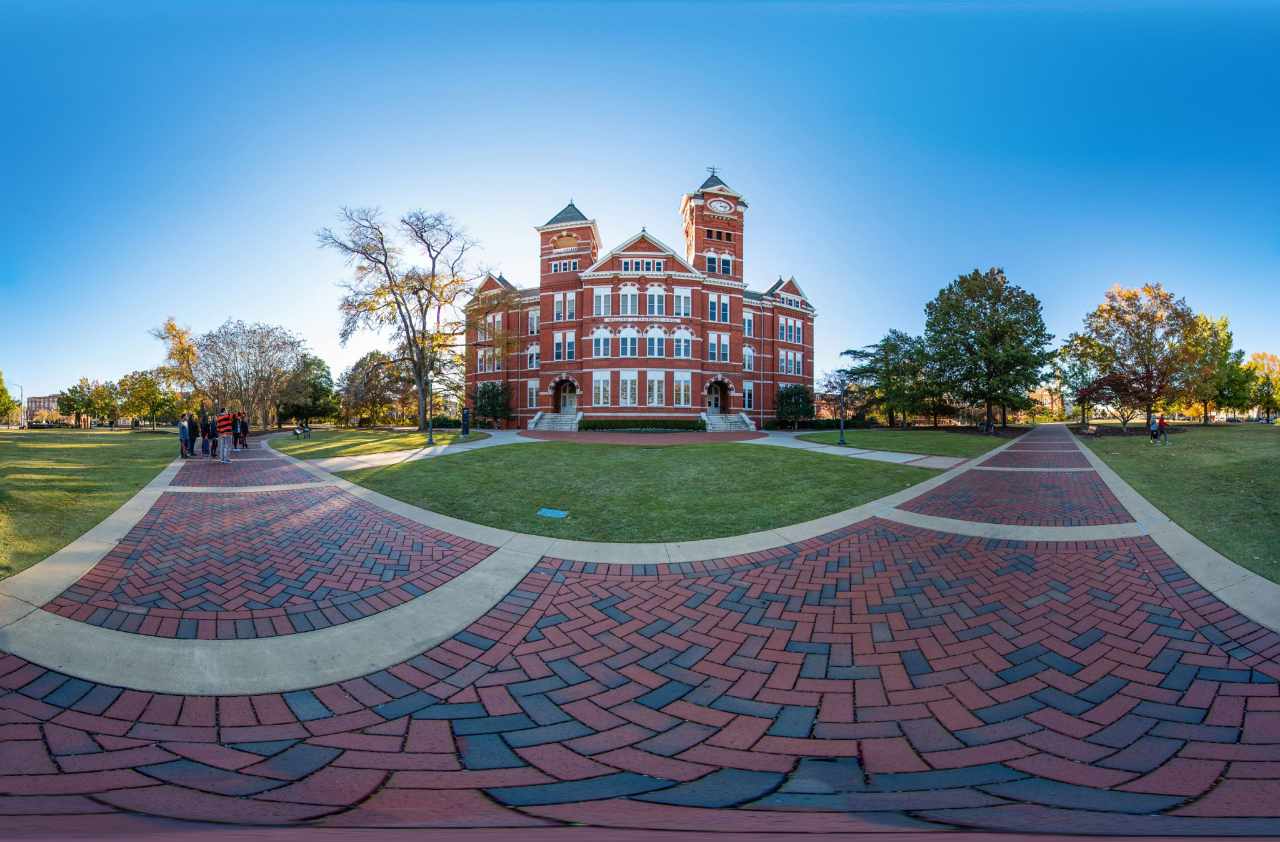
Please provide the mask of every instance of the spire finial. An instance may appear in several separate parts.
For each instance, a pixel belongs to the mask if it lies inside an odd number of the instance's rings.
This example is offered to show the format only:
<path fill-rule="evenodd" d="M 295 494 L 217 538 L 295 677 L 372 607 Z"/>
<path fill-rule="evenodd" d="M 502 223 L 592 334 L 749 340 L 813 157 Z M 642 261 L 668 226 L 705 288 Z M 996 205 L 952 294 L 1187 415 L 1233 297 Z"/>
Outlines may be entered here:
<path fill-rule="evenodd" d="M 705 168 L 710 174 L 712 176 L 718 176 L 718 167 L 713 165 Z"/>

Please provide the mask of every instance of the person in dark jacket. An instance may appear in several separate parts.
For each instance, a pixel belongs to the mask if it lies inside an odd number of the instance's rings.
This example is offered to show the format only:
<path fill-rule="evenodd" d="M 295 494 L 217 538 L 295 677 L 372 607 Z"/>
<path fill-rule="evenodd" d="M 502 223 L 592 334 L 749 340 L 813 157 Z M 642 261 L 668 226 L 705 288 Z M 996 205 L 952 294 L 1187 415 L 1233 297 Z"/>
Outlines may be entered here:
<path fill-rule="evenodd" d="M 209 457 L 211 449 L 211 424 L 208 416 L 202 412 L 199 423 L 201 438 L 201 452 L 203 457 Z"/>

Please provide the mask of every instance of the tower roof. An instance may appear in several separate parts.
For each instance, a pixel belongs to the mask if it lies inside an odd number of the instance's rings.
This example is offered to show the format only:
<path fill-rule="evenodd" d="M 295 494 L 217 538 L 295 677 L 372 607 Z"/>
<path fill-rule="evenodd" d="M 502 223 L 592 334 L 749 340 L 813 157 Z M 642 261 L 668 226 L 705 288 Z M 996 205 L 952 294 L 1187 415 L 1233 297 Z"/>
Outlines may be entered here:
<path fill-rule="evenodd" d="M 705 190 L 714 187 L 723 187 L 729 189 L 727 184 L 720 179 L 717 174 L 712 173 L 702 184 L 698 189 L 701 190 Z"/>
<path fill-rule="evenodd" d="M 575 222 L 587 222 L 588 220 L 576 206 L 571 199 L 568 204 L 545 224 L 547 226 Z"/>

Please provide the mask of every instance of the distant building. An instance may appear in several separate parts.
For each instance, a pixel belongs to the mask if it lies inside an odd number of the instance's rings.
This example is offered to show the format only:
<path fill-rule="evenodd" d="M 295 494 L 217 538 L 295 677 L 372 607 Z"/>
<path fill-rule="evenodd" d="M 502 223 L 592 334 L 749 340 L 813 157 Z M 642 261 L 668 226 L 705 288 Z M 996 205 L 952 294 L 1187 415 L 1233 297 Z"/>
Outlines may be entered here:
<path fill-rule="evenodd" d="M 743 248 L 745 200 L 714 174 L 681 201 L 685 246 L 682 256 L 643 230 L 602 255 L 597 225 L 571 203 L 537 230 L 540 238 L 539 284 L 518 290 L 504 277 L 490 275 L 479 288 L 478 300 L 503 291 L 518 298 L 509 311 L 495 313 L 467 336 L 466 379 L 468 401 L 481 383 L 497 381 L 511 384 L 511 411 L 519 428 L 534 422 L 559 430 L 580 412 L 588 419 L 697 419 L 703 413 L 714 430 L 736 423 L 758 425 L 775 417 L 775 394 L 782 385 L 814 386 L 813 356 L 815 309 L 794 278 L 778 280 L 762 293 L 749 290 L 744 278 Z M 499 334 L 520 336 L 518 347 L 506 354 L 489 340 Z"/>
<path fill-rule="evenodd" d="M 53 413 L 58 413 L 57 399 L 58 395 L 49 395 L 45 396 L 31 396 L 27 398 L 27 418 L 30 419 L 35 417 L 37 413 L 46 411 Z"/>

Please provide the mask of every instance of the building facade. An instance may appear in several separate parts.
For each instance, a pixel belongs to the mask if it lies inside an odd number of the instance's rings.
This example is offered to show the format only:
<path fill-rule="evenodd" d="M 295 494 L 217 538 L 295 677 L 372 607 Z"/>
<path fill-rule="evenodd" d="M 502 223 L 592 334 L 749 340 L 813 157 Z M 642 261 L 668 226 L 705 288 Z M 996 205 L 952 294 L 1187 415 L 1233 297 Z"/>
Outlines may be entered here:
<path fill-rule="evenodd" d="M 685 242 L 682 256 L 643 229 L 611 250 L 603 252 L 597 224 L 571 203 L 537 229 L 540 245 L 538 286 L 519 290 L 501 275 L 485 278 L 472 305 L 485 313 L 466 336 L 466 393 L 470 405 L 479 386 L 487 381 L 509 383 L 514 426 L 524 428 L 545 417 L 577 415 L 593 419 L 697 419 L 704 413 L 757 427 L 773 418 L 777 389 L 794 383 L 813 388 L 814 308 L 794 278 L 779 279 L 763 292 L 752 292 L 745 282 L 744 245 L 746 201 L 714 173 L 695 191 L 684 196 L 680 205 Z M 503 306 L 486 307 L 490 295 Z"/>

